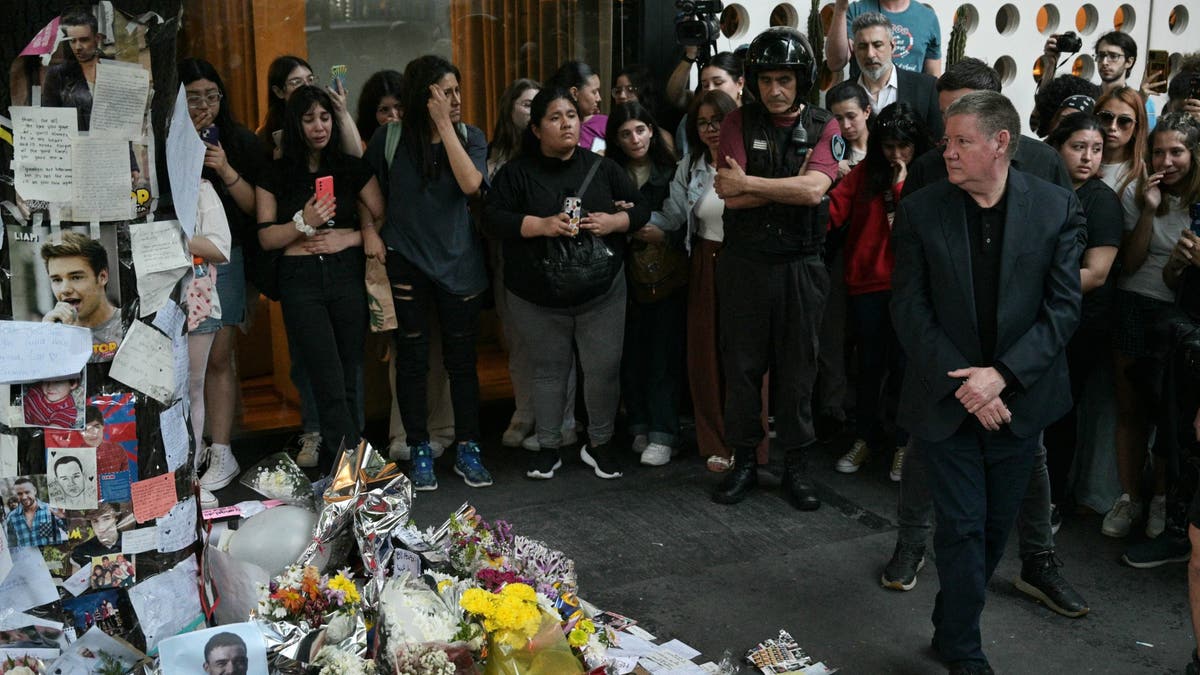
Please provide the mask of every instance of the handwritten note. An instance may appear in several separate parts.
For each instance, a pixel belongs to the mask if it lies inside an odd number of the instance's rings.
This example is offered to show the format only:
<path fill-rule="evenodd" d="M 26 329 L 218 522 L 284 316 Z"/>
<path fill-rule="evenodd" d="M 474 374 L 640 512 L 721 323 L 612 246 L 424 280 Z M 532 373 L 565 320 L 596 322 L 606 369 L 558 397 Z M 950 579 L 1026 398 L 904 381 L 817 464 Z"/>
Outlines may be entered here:
<path fill-rule="evenodd" d="M 57 600 L 58 593 L 40 549 L 30 546 L 11 550 L 12 562 L 11 571 L 0 585 L 0 607 L 20 612 Z"/>
<path fill-rule="evenodd" d="M 127 220 L 133 218 L 133 203 L 130 197 L 132 186 L 130 152 L 128 141 L 120 137 L 91 136 L 72 138 L 72 168 L 73 194 L 72 213 L 75 220 L 112 221 Z"/>
<path fill-rule="evenodd" d="M 416 553 L 400 548 L 395 548 L 393 554 L 393 576 L 399 576 L 403 573 L 408 573 L 413 578 L 419 577 L 421 573 L 421 559 Z"/>
<path fill-rule="evenodd" d="M 191 258 L 187 255 L 178 220 L 163 220 L 151 222 L 130 224 L 130 232 L 133 260 L 136 272 L 140 275 L 144 273 L 151 273 L 186 268 L 191 264 Z"/>
<path fill-rule="evenodd" d="M 186 463 L 189 449 L 189 441 L 187 425 L 184 417 L 182 401 L 160 413 L 160 428 L 165 451 L 168 471 L 175 471 Z"/>
<path fill-rule="evenodd" d="M 132 529 L 122 533 L 121 546 L 122 552 L 126 554 L 136 554 L 158 549 L 158 531 L 157 527 L 149 527 Z"/>
<path fill-rule="evenodd" d="M 162 553 L 171 553 L 182 549 L 194 542 L 196 537 L 197 500 L 189 498 L 175 504 L 166 515 L 159 517 L 156 524 L 158 544 L 158 551 Z"/>
<path fill-rule="evenodd" d="M 172 401 L 176 385 L 171 339 L 149 326 L 139 321 L 133 321 L 112 362 L 110 377 L 131 387 L 165 404 Z"/>
<path fill-rule="evenodd" d="M 14 129 L 14 167 L 17 192 L 24 198 L 60 202 L 70 201 L 72 197 L 72 148 L 71 139 L 78 133 L 78 118 L 76 110 L 71 108 L 11 107 Z"/>
<path fill-rule="evenodd" d="M 159 476 L 131 483 L 131 492 L 135 519 L 140 524 L 163 516 L 170 512 L 177 502 L 175 484 L 175 475 L 173 471 Z"/>
<path fill-rule="evenodd" d="M 172 346 L 174 353 L 174 376 L 175 386 L 174 399 L 183 401 L 185 413 L 190 413 L 190 398 L 187 391 L 189 380 L 189 365 L 188 338 L 187 334 L 178 334 L 173 339 Z"/>
<path fill-rule="evenodd" d="M 168 336 L 172 338 L 181 334 L 181 330 L 186 318 L 186 314 L 174 303 L 168 303 L 161 308 L 156 314 L 151 324 Z"/>
<path fill-rule="evenodd" d="M 110 136 L 134 140 L 140 139 L 143 135 L 142 131 L 150 85 L 149 72 L 137 64 L 128 64 L 113 60 L 99 60 L 93 92 L 93 103 L 90 125 L 92 131 L 114 132 Z"/>
<path fill-rule="evenodd" d="M 90 576 L 93 565 L 89 562 L 73 575 L 66 579 L 63 583 L 63 587 L 71 593 L 77 596 L 87 591 L 90 587 Z"/>
<path fill-rule="evenodd" d="M 129 590 L 128 594 L 152 655 L 162 639 L 204 626 L 197 585 L 198 569 L 194 554 L 170 570 L 144 580 Z"/>
<path fill-rule="evenodd" d="M 189 240 L 195 231 L 200 185 L 200 179 L 206 147 L 197 134 L 188 112 L 184 87 L 180 85 L 170 123 L 166 146 L 167 168 L 177 217 Z"/>
<path fill-rule="evenodd" d="M 19 475 L 18 461 L 17 456 L 18 440 L 15 435 L 0 433 L 0 477 L 14 477 Z"/>
<path fill-rule="evenodd" d="M 11 384 L 63 378 L 77 375 L 87 363 L 92 354 L 92 336 L 89 328 L 55 323 L 9 321 L 0 321 L 0 383 Z"/>

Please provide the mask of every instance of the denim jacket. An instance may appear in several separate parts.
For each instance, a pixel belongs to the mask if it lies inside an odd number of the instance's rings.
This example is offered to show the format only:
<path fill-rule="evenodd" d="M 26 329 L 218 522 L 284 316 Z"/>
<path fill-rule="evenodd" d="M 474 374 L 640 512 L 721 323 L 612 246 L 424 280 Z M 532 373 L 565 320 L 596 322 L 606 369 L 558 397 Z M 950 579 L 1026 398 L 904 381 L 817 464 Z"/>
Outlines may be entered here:
<path fill-rule="evenodd" d="M 697 160 L 687 155 L 679 161 L 670 187 L 670 195 L 664 202 L 660 211 L 652 212 L 650 222 L 666 232 L 676 231 L 686 224 L 684 242 L 687 252 L 691 252 L 692 240 L 698 228 L 694 212 L 695 206 L 706 193 L 713 189 L 715 171 L 711 170 L 705 158 L 701 155 Z"/>

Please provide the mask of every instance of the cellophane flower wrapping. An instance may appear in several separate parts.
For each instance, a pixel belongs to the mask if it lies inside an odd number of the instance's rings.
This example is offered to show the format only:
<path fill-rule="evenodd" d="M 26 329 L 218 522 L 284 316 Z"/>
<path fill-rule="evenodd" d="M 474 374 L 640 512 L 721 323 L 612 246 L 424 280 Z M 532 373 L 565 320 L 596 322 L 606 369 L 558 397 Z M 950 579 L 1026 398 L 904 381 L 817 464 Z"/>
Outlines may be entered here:
<path fill-rule="evenodd" d="M 468 675 L 477 673 L 473 656 L 482 646 L 483 629 L 467 621 L 457 602 L 463 587 L 468 582 L 444 575 L 411 578 L 407 573 L 387 581 L 381 594 L 378 633 L 381 641 L 378 651 L 381 669 L 394 675 Z"/>
<path fill-rule="evenodd" d="M 315 567 L 292 565 L 266 586 L 259 587 L 259 601 L 253 617 L 262 632 L 268 648 L 268 659 L 273 673 L 284 675 L 300 675 L 322 647 L 330 647 L 364 657 L 367 648 L 366 631 L 360 606 L 361 599 L 358 588 L 347 572 L 343 571 L 333 575 L 322 575 Z"/>
<path fill-rule="evenodd" d="M 279 452 L 268 456 L 243 473 L 240 479 L 241 484 L 254 490 L 269 499 L 277 499 L 289 504 L 315 510 L 313 484 L 291 457 L 285 452 Z"/>
<path fill-rule="evenodd" d="M 314 675 L 376 675 L 377 671 L 374 660 L 365 659 L 356 653 L 331 646 L 327 646 L 322 648 L 312 662 L 310 670 Z"/>
<path fill-rule="evenodd" d="M 29 656 L 22 656 L 20 657 L 6 657 L 0 661 L 0 675 L 42 675 L 45 671 L 45 664 L 39 659 Z"/>
<path fill-rule="evenodd" d="M 537 632 L 530 638 L 520 631 L 503 629 L 488 633 L 488 651 L 483 675 L 577 675 L 585 672 L 563 633 L 557 617 L 545 612 L 540 612 Z"/>

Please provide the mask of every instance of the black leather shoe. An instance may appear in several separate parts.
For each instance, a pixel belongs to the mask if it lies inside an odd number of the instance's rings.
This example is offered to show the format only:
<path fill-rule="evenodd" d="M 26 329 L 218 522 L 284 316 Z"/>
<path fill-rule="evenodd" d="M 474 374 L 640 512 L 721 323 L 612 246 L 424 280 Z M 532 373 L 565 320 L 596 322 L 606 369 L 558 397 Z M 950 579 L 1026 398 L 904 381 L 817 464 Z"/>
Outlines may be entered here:
<path fill-rule="evenodd" d="M 785 495 L 796 509 L 803 511 L 812 511 L 820 508 L 821 503 L 815 486 L 807 476 L 806 464 L 802 451 L 791 451 L 785 463 L 785 469 L 782 482 Z"/>
<path fill-rule="evenodd" d="M 1057 558 L 1052 550 L 1040 552 L 1023 561 L 1020 575 L 1014 583 L 1017 588 L 1028 595 L 1041 601 L 1052 610 L 1061 615 L 1072 618 L 1078 618 L 1088 613 L 1089 608 L 1085 600 L 1060 574 L 1058 569 L 1062 564 Z"/>
<path fill-rule="evenodd" d="M 717 489 L 712 496 L 713 502 L 730 505 L 736 504 L 744 500 L 748 494 L 758 486 L 758 478 L 757 467 L 752 455 L 747 462 L 737 458 L 733 467 L 728 471 Z"/>

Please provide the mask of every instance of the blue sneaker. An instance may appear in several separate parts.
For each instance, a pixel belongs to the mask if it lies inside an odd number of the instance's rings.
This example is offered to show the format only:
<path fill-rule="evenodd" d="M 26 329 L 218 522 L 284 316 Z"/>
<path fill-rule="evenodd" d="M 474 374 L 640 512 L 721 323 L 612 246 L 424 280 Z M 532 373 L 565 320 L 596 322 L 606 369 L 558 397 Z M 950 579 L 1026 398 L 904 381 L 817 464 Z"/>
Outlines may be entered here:
<path fill-rule="evenodd" d="M 491 486 L 493 482 L 492 476 L 482 464 L 480 456 L 481 452 L 476 442 L 460 442 L 457 447 L 457 455 L 454 470 L 461 477 L 468 486 L 477 488 Z"/>
<path fill-rule="evenodd" d="M 412 466 L 409 477 L 414 490 L 421 491 L 432 491 L 437 489 L 438 485 L 434 470 L 434 462 L 431 448 L 428 442 L 423 442 L 412 448 Z"/>

